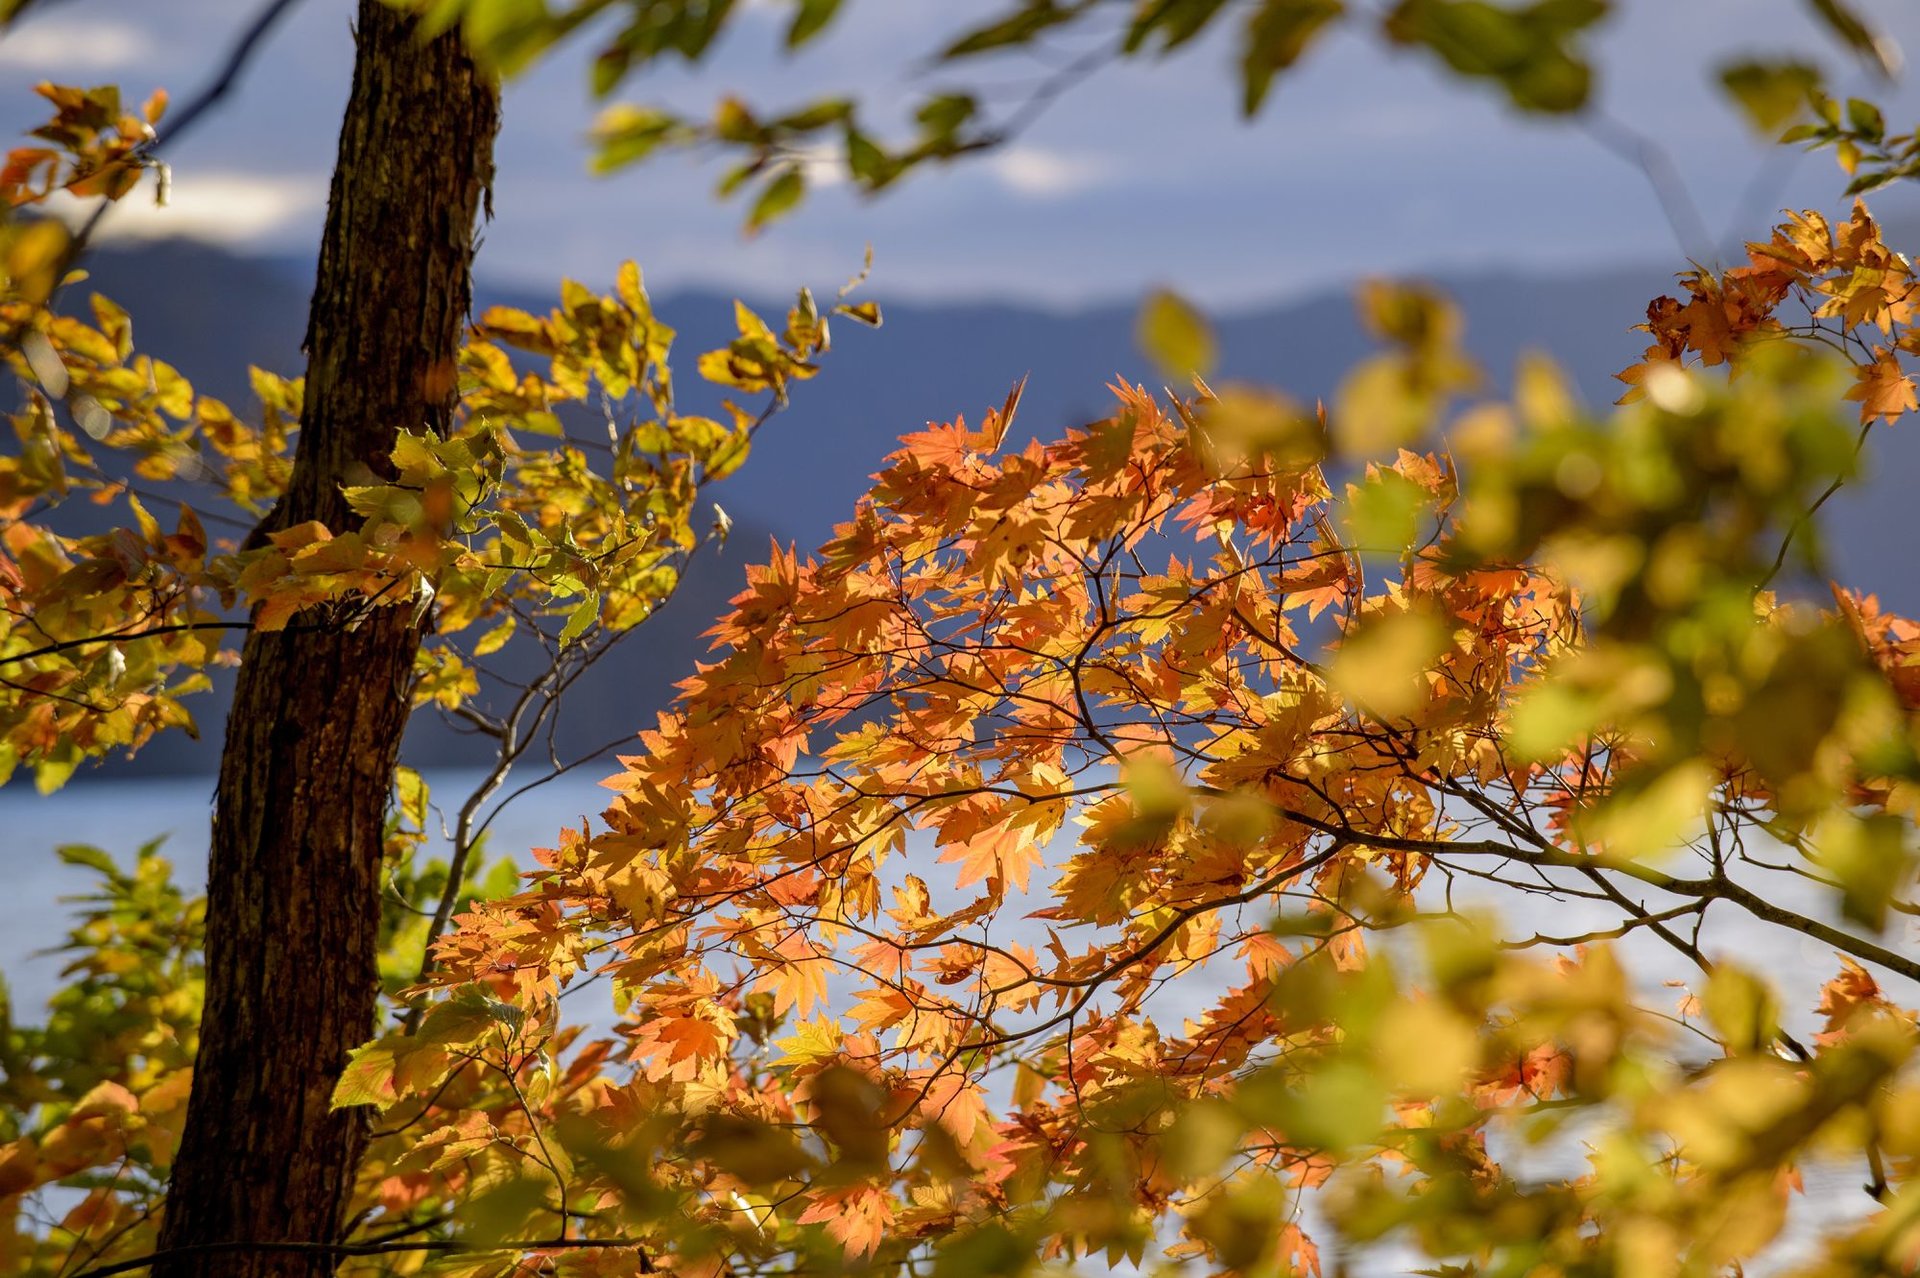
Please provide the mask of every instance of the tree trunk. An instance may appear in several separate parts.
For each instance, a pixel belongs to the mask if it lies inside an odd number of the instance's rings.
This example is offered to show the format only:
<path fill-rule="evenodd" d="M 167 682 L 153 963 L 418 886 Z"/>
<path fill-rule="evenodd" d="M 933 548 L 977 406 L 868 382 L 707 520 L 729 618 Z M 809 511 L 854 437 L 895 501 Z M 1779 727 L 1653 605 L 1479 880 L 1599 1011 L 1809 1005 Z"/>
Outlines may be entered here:
<path fill-rule="evenodd" d="M 188 1250 L 154 1264 L 157 1278 L 330 1274 L 336 1265 L 326 1255 L 190 1249 L 254 1241 L 336 1242 L 366 1132 L 364 1110 L 330 1111 L 329 1095 L 349 1052 L 375 1032 L 383 817 L 409 704 L 411 669 L 421 636 L 410 606 L 382 606 L 348 630 L 303 615 L 289 631 L 248 636 L 227 729 L 217 793 L 209 873 L 206 1006 L 186 1125 L 172 1174 L 159 1248 Z M 455 403 L 454 361 L 469 307 L 475 217 L 489 181 L 499 101 L 492 79 L 475 68 L 455 34 L 420 42 L 410 18 L 378 0 L 360 0 L 354 82 L 343 125 L 308 328 L 305 406 L 290 489 L 268 522 L 278 528 L 318 519 L 338 532 L 354 525 L 339 487 L 385 473 L 398 428 L 447 425 Z"/>

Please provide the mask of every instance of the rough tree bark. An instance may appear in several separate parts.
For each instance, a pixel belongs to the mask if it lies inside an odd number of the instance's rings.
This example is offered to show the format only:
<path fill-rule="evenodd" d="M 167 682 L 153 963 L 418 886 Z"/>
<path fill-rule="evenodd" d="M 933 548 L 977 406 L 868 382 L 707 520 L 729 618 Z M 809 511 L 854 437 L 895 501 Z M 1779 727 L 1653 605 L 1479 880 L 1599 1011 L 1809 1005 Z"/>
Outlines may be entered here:
<path fill-rule="evenodd" d="M 289 631 L 248 636 L 229 718 L 218 785 L 209 874 L 206 1006 L 189 1110 L 167 1200 L 160 1250 L 249 1241 L 334 1242 L 365 1136 L 365 1110 L 329 1111 L 329 1092 L 350 1051 L 375 1031 L 382 819 L 408 708 L 410 673 L 421 636 L 410 607 L 374 607 L 351 629 L 305 616 Z M 489 183 L 498 91 L 455 36 L 419 41 L 410 18 L 378 0 L 360 0 L 354 80 L 342 130 L 309 322 L 305 409 L 289 491 L 268 522 L 278 528 L 316 519 L 339 531 L 353 524 L 340 485 L 385 472 L 398 427 L 447 424 L 455 403 L 454 359 L 469 307 L 475 217 Z M 323 1274 L 335 1264 L 310 1254 L 187 1251 L 154 1264 L 156 1278 Z"/>

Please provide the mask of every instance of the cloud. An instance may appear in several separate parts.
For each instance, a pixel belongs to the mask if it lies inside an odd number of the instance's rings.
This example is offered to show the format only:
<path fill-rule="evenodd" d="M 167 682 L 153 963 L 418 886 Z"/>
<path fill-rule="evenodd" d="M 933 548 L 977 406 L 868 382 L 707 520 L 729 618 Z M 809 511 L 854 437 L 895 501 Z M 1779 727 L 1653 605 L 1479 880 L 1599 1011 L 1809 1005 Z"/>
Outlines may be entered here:
<path fill-rule="evenodd" d="M 847 179 L 845 152 L 841 147 L 829 145 L 817 145 L 798 149 L 797 159 L 810 188 L 817 190 L 835 187 L 845 184 Z"/>
<path fill-rule="evenodd" d="M 154 40 L 148 33 L 132 25 L 108 21 L 79 22 L 70 20 L 36 21 L 29 19 L 0 37 L 0 67 L 18 68 L 40 74 L 77 72 L 110 72 L 131 68 L 154 53 Z"/>
<path fill-rule="evenodd" d="M 986 165 L 987 171 L 1000 184 L 1017 195 L 1030 199 L 1051 200 L 1066 198 L 1101 184 L 1110 177 L 1110 168 L 1106 161 L 1096 156 L 1067 154 L 1032 147 L 1016 146 L 998 153 Z"/>
<path fill-rule="evenodd" d="M 285 238 L 288 232 L 309 229 L 325 208 L 326 178 L 314 176 L 264 175 L 215 171 L 175 174 L 165 206 L 155 203 L 151 177 L 141 189 L 126 197 L 103 224 L 102 239 L 151 239 L 177 236 L 211 241 L 230 247 L 259 247 Z M 51 211 L 72 223 L 81 220 L 92 206 L 64 198 L 51 202 Z"/>

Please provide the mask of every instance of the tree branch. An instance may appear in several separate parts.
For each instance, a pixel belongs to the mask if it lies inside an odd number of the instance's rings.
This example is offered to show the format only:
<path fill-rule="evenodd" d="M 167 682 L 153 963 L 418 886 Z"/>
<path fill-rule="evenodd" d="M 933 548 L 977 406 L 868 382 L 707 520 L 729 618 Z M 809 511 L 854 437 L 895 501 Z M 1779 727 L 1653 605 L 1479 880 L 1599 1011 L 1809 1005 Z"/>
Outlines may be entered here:
<path fill-rule="evenodd" d="M 630 1248 L 638 1250 L 646 1245 L 638 1239 L 598 1239 L 511 1240 L 483 1247 L 455 1240 L 426 1240 L 409 1242 L 325 1243 L 294 1241 L 228 1241 L 193 1244 L 161 1250 L 77 1272 L 72 1278 L 105 1278 L 150 1267 L 157 1260 L 179 1256 L 269 1252 L 345 1257 L 410 1253 L 474 1254 L 481 1253 Z M 651 1268 L 643 1251 L 642 1270 Z"/>
<path fill-rule="evenodd" d="M 250 630 L 254 627 L 250 621 L 206 622 L 179 623 L 126 632 L 113 632 L 56 642 L 22 653 L 0 657 L 0 665 L 9 665 L 78 648 L 102 643 L 127 642 L 144 638 L 206 630 Z"/>
<path fill-rule="evenodd" d="M 247 24 L 224 58 L 213 80 L 183 106 L 164 129 L 156 131 L 155 137 L 133 153 L 133 163 L 143 162 L 164 146 L 174 144 L 207 116 L 211 109 L 231 92 L 263 39 L 300 0 L 272 0 Z M 62 282 L 89 250 L 91 239 L 116 202 L 105 199 L 98 203 L 67 244 L 53 278 Z M 57 298 L 61 287 L 57 282 L 45 305 L 50 309 Z M 8 333 L 6 345 L 11 346 L 19 339 L 20 328 Z"/>

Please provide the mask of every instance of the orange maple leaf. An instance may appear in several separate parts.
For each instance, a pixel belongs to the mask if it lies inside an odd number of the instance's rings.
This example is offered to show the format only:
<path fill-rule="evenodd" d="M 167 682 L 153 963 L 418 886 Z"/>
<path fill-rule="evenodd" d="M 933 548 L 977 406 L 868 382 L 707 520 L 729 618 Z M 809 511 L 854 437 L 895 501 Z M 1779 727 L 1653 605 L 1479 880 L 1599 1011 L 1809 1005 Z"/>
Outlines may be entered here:
<path fill-rule="evenodd" d="M 1874 361 L 1857 367 L 1855 384 L 1846 394 L 1846 399 L 1861 403 L 1860 420 L 1864 423 L 1877 419 L 1892 421 L 1920 407 L 1913 379 L 1907 375 L 1892 351 L 1877 347 Z"/>
<path fill-rule="evenodd" d="M 847 1257 L 870 1256 L 876 1251 L 894 1217 L 893 1205 L 885 1191 L 870 1186 L 859 1185 L 827 1190 L 816 1194 L 808 1207 L 797 1219 L 800 1224 L 823 1223 L 829 1235 L 843 1244 Z"/>

